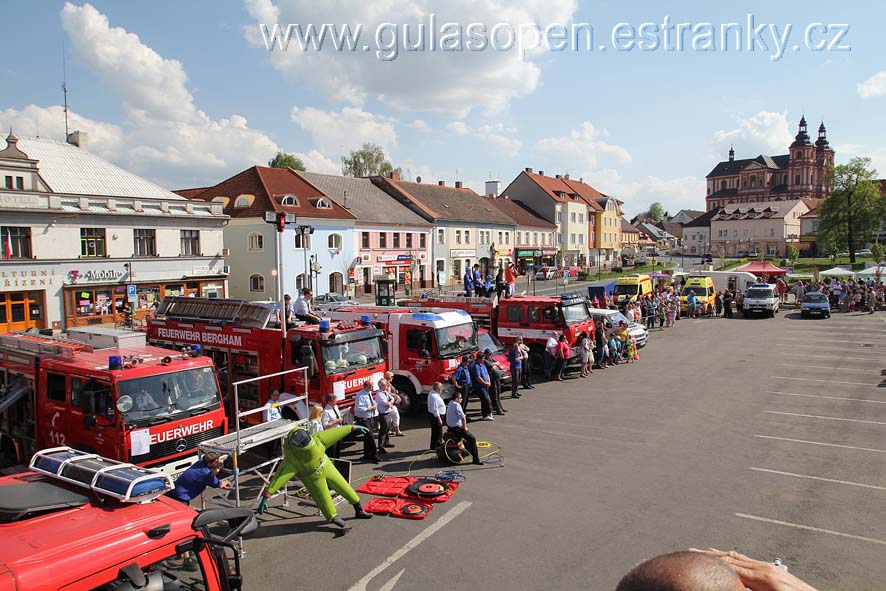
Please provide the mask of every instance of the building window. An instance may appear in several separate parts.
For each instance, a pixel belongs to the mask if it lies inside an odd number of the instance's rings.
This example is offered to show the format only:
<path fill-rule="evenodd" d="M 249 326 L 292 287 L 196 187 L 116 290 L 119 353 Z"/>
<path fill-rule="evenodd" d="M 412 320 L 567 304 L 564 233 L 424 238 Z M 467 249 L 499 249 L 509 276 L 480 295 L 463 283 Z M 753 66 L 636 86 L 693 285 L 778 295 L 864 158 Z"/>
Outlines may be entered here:
<path fill-rule="evenodd" d="M 20 176 L 17 176 L 15 180 L 16 190 L 24 190 L 24 178 Z"/>
<path fill-rule="evenodd" d="M 410 250 L 413 246 L 413 235 L 411 232 L 407 232 L 406 234 L 405 232 L 405 247 Z"/>
<path fill-rule="evenodd" d="M 583 233 L 579 233 L 578 236 L 578 242 L 579 244 L 583 244 L 584 242 L 584 237 Z"/>
<path fill-rule="evenodd" d="M 316 207 L 319 209 L 332 209 L 332 205 L 331 204 L 327 199 L 322 198 L 317 201 Z"/>
<path fill-rule="evenodd" d="M 424 233 L 420 233 L 419 236 L 419 248 L 423 249 L 426 248 L 426 234 Z"/>
<path fill-rule="evenodd" d="M 575 223 L 577 220 L 577 216 L 576 212 L 571 212 L 570 217 L 571 222 Z"/>
<path fill-rule="evenodd" d="M 0 228 L 0 242 L 2 242 L 2 255 L 3 260 L 14 259 L 27 259 L 31 258 L 31 236 L 30 227 L 18 227 L 4 226 Z"/>
<path fill-rule="evenodd" d="M 366 249 L 370 248 L 370 233 L 368 232 L 362 232 L 361 235 L 361 240 L 362 248 Z"/>
<path fill-rule="evenodd" d="M 133 256 L 138 257 L 151 257 L 156 256 L 156 231 L 153 229 L 133 229 L 134 241 L 134 251 Z"/>
<path fill-rule="evenodd" d="M 235 208 L 244 208 L 249 207 L 252 203 L 252 196 L 246 195 L 239 195 L 236 199 L 234 205 Z"/>
<path fill-rule="evenodd" d="M 468 245 L 471 243 L 470 232 L 469 230 L 465 230 L 464 232 L 465 244 Z"/>
<path fill-rule="evenodd" d="M 509 245 L 510 243 L 510 232 L 504 232 L 504 244 Z"/>
<path fill-rule="evenodd" d="M 498 234 L 498 242 L 499 244 L 503 244 L 503 232 L 499 231 Z"/>
<path fill-rule="evenodd" d="M 247 247 L 249 251 L 263 251 L 263 235 L 259 233 L 255 232 L 249 234 L 247 238 Z"/>
<path fill-rule="evenodd" d="M 558 232 L 557 235 L 557 241 L 558 245 L 562 245 L 563 243 L 563 237 L 562 233 Z"/>
<path fill-rule="evenodd" d="M 106 241 L 104 228 L 81 228 L 80 232 L 81 238 L 81 257 L 106 257 Z"/>
<path fill-rule="evenodd" d="M 201 256 L 199 234 L 199 230 L 180 230 L 181 256 Z"/>
<path fill-rule="evenodd" d="M 562 216 L 562 212 L 558 211 L 556 214 L 556 217 L 557 223 L 561 223 L 563 220 Z"/>
<path fill-rule="evenodd" d="M 461 230 L 455 230 L 455 241 L 458 245 L 462 244 L 461 234 Z"/>
<path fill-rule="evenodd" d="M 398 249 L 400 248 L 401 241 L 400 238 L 400 233 L 398 232 L 394 232 L 393 235 L 393 248 Z"/>
<path fill-rule="evenodd" d="M 387 248 L 387 233 L 385 232 L 380 232 L 379 235 L 379 247 L 382 248 Z"/>
<path fill-rule="evenodd" d="M 9 190 L 13 190 L 13 178 L 11 175 L 7 175 L 6 177 L 5 175 L 5 188 Z"/>
<path fill-rule="evenodd" d="M 328 237 L 328 248 L 331 249 L 340 250 L 342 247 L 342 235 L 337 233 L 331 233 Z"/>
<path fill-rule="evenodd" d="M 769 232 L 770 237 L 774 237 L 774 232 L 775 232 L 774 228 L 770 228 L 770 234 Z"/>
<path fill-rule="evenodd" d="M 310 250 L 311 246 L 311 234 L 306 234 L 294 233 L 294 248 L 297 250 L 306 249 Z"/>
<path fill-rule="evenodd" d="M 299 206 L 297 198 L 293 195 L 285 195 L 281 200 L 281 205 L 286 206 Z"/>
<path fill-rule="evenodd" d="M 300 292 L 303 288 L 307 287 L 306 279 L 306 275 L 303 273 L 296 276 L 296 290 Z"/>
<path fill-rule="evenodd" d="M 249 278 L 249 288 L 250 292 L 258 293 L 262 293 L 265 291 L 264 282 L 264 277 L 260 274 L 252 274 Z"/>
<path fill-rule="evenodd" d="M 445 231 L 442 229 L 438 229 L 437 232 L 437 243 L 440 244 L 444 244 L 445 240 Z"/>

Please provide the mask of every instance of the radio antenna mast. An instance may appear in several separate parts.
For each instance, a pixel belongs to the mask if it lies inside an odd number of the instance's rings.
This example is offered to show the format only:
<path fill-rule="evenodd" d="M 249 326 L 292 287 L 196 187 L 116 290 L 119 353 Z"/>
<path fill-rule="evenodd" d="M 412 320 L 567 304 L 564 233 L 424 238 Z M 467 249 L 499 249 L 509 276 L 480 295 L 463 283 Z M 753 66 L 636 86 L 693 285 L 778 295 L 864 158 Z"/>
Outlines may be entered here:
<path fill-rule="evenodd" d="M 66 142 L 69 134 L 68 108 L 66 78 L 66 64 L 64 42 L 62 40 L 62 54 L 63 76 L 62 86 L 64 101 L 65 131 L 65 140 Z"/>

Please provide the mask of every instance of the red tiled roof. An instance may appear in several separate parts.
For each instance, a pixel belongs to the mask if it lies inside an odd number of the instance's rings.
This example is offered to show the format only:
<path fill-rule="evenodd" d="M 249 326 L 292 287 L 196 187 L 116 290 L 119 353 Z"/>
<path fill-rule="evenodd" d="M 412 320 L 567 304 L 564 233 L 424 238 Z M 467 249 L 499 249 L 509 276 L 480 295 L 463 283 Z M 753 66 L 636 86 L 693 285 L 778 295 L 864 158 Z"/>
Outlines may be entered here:
<path fill-rule="evenodd" d="M 607 197 L 586 183 L 563 177 L 557 178 L 530 172 L 524 171 L 522 173 L 532 180 L 540 187 L 553 199 L 558 202 L 571 202 L 577 200 L 571 196 L 575 196 L 596 211 L 602 211 L 602 208 L 595 199 Z"/>
<path fill-rule="evenodd" d="M 557 226 L 541 217 L 522 202 L 518 200 L 512 200 L 506 197 L 490 198 L 486 197 L 486 202 L 491 204 L 500 210 L 515 222 L 518 226 L 533 227 L 549 230 L 554 230 Z"/>
<path fill-rule="evenodd" d="M 209 187 L 202 187 L 198 188 L 194 188 L 175 190 L 173 192 L 187 199 L 193 199 L 197 198 L 200 194 L 206 191 Z"/>
<path fill-rule="evenodd" d="M 263 217 L 266 211 L 293 213 L 298 217 L 328 219 L 354 220 L 354 216 L 310 183 L 291 170 L 265 167 L 253 166 L 230 178 L 193 196 L 188 196 L 194 189 L 179 190 L 177 193 L 188 198 L 210 201 L 217 196 L 229 197 L 229 201 L 223 212 L 235 218 Z M 238 195 L 253 195 L 255 198 L 249 207 L 234 207 Z M 292 206 L 280 204 L 283 195 L 294 195 L 299 205 Z M 331 208 L 317 208 L 317 202 L 323 197 L 331 204 Z"/>
<path fill-rule="evenodd" d="M 487 200 L 469 188 L 450 187 L 429 183 L 417 183 L 391 179 L 384 177 L 371 177 L 374 183 L 402 202 L 409 203 L 423 215 L 434 220 L 438 219 L 475 222 L 484 222 L 507 225 L 514 224 L 513 220 L 498 209 L 491 207 Z"/>

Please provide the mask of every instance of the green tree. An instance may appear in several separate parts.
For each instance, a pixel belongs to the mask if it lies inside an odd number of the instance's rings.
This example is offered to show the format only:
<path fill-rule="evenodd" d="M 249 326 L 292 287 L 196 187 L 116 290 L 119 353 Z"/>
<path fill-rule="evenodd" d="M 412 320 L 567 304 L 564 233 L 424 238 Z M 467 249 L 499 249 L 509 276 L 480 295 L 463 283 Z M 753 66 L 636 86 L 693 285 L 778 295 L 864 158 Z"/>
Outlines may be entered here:
<path fill-rule="evenodd" d="M 653 202 L 647 210 L 639 214 L 634 218 L 640 221 L 651 221 L 657 223 L 662 221 L 666 217 L 666 213 L 662 205 L 658 202 Z"/>
<path fill-rule="evenodd" d="M 876 264 L 875 279 L 876 283 L 881 282 L 882 273 L 882 269 L 886 264 L 886 246 L 878 242 L 871 246 L 871 251 L 875 266 Z"/>
<path fill-rule="evenodd" d="M 364 143 L 360 149 L 352 150 L 348 156 L 341 157 L 342 167 L 342 174 L 346 176 L 362 177 L 379 175 L 382 176 L 388 176 L 393 172 L 400 172 L 399 168 L 394 168 L 390 161 L 388 161 L 383 149 L 380 145 L 372 143 Z"/>
<path fill-rule="evenodd" d="M 301 159 L 294 155 L 281 152 L 277 152 L 273 159 L 269 161 L 268 166 L 274 168 L 288 168 L 300 171 L 306 171 L 305 167 Z"/>
<path fill-rule="evenodd" d="M 793 267 L 794 267 L 799 256 L 799 251 L 795 246 L 791 245 L 787 249 L 787 257 Z"/>
<path fill-rule="evenodd" d="M 820 220 L 819 230 L 828 241 L 833 240 L 839 248 L 845 248 L 849 251 L 850 263 L 855 263 L 855 247 L 862 245 L 874 235 L 882 218 L 883 207 L 882 198 L 876 185 L 872 182 L 878 172 L 871 167 L 871 158 L 854 157 L 846 164 L 833 167 L 829 173 L 833 188 L 830 195 L 821 201 L 818 208 Z"/>

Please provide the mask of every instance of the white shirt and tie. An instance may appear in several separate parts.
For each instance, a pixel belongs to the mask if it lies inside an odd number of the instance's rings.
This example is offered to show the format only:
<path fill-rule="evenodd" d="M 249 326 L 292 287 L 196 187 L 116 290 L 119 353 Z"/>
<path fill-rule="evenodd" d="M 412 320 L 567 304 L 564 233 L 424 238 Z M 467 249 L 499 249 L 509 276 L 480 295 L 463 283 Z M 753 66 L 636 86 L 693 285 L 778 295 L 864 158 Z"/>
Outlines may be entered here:
<path fill-rule="evenodd" d="M 373 396 L 371 391 L 361 390 L 356 394 L 355 399 L 354 414 L 356 418 L 367 420 L 377 416 L 377 409 L 373 409 Z"/>
<path fill-rule="evenodd" d="M 263 422 L 268 422 L 278 420 L 282 418 L 282 414 L 279 406 L 271 406 L 279 403 L 269 399 L 264 409 L 263 414 Z"/>
<path fill-rule="evenodd" d="M 324 408 L 323 412 L 321 416 L 321 421 L 324 429 L 328 429 L 344 425 L 343 421 L 332 425 L 330 424 L 336 421 L 340 421 L 342 419 L 341 414 L 336 404 L 327 404 Z"/>
<path fill-rule="evenodd" d="M 427 405 L 428 413 L 436 417 L 441 417 L 445 415 L 447 410 L 444 402 L 440 393 L 433 389 L 428 393 Z"/>

